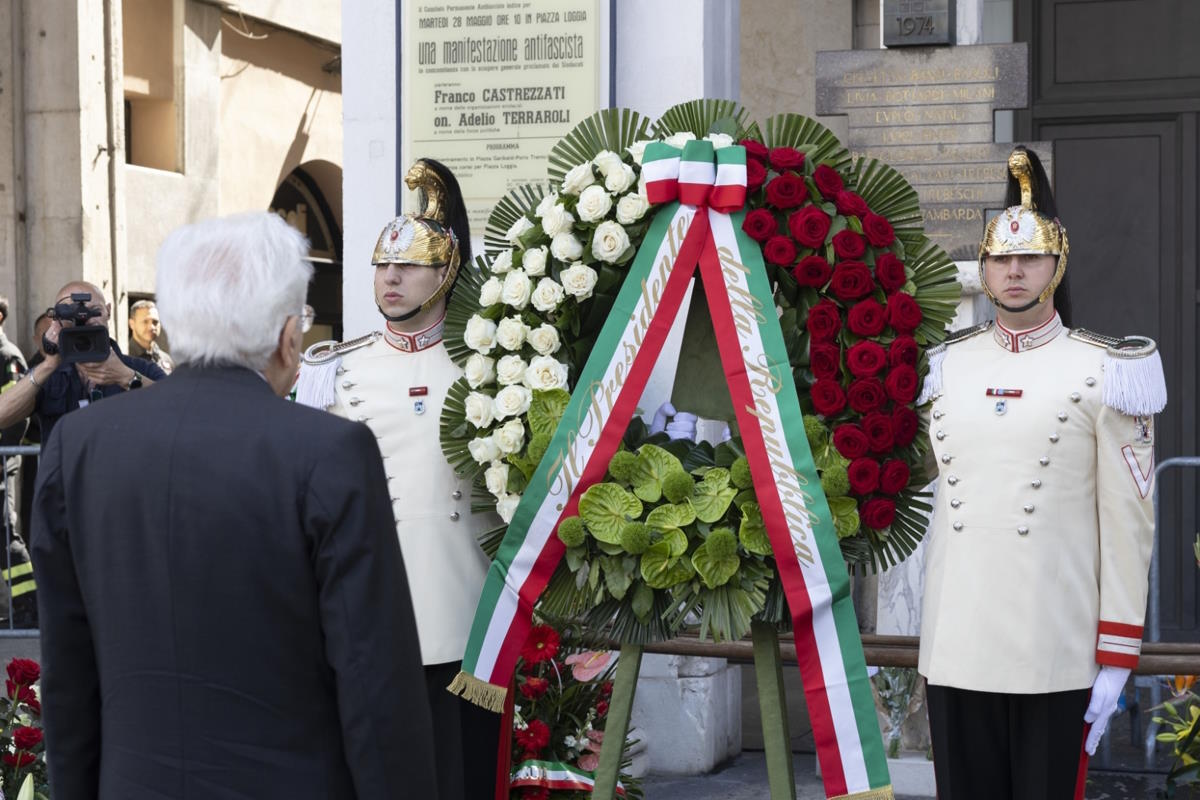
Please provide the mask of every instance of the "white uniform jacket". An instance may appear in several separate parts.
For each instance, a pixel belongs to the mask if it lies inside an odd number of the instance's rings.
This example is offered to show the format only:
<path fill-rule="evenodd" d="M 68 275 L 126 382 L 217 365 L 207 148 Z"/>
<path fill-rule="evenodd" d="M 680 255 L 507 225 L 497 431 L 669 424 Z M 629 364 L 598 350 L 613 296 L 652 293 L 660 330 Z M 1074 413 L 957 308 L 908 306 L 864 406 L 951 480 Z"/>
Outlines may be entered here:
<path fill-rule="evenodd" d="M 1042 693 L 1091 687 L 1100 664 L 1135 667 L 1141 644 L 1153 534 L 1152 489 L 1154 462 L 1152 416 L 1129 416 L 1102 403 L 1107 347 L 1070 336 L 1057 316 L 1040 328 L 1014 334 L 995 324 L 946 347 L 940 392 L 930 410 L 930 436 L 939 469 L 927 557 L 918 671 L 932 684 L 999 693 Z"/>

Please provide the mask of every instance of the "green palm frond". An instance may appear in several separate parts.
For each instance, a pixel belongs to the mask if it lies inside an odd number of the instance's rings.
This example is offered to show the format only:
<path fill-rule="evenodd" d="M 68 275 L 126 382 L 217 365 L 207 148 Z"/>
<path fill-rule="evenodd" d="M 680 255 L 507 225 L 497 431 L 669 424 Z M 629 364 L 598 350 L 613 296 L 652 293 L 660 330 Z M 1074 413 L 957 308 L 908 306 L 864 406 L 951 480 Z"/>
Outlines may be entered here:
<path fill-rule="evenodd" d="M 510 191 L 499 201 L 489 216 L 484 235 L 484 248 L 487 255 L 492 256 L 512 246 L 504 236 L 518 218 L 534 210 L 545 195 L 551 191 L 547 184 L 524 184 Z"/>
<path fill-rule="evenodd" d="M 481 471 L 481 467 L 469 453 L 468 444 L 472 438 L 466 418 L 465 409 L 465 399 L 471 390 L 465 378 L 459 378 L 450 388 L 447 393 L 440 418 L 440 438 L 443 454 L 457 475 L 465 477 L 473 477 Z"/>
<path fill-rule="evenodd" d="M 735 139 L 744 138 L 747 132 L 748 112 L 737 101 L 718 99 L 703 99 L 684 102 L 671 107 L 655 122 L 653 130 L 656 137 L 665 137 L 674 133 L 689 131 L 698 138 L 702 138 L 714 131 L 714 127 L 729 129 L 718 131 L 730 134 Z M 731 126 L 723 121 L 732 121 Z"/>
<path fill-rule="evenodd" d="M 489 559 L 494 559 L 499 548 L 507 531 L 507 525 L 501 524 L 501 525 L 476 533 L 476 540 L 480 547 Z"/>
<path fill-rule="evenodd" d="M 479 312 L 479 302 L 480 290 L 486 279 L 487 259 L 483 256 L 477 256 L 472 262 L 462 266 L 453 292 L 447 306 L 443 338 L 447 352 L 454 362 L 462 366 L 473 351 L 467 346 L 464 340 L 465 327 L 472 316 Z"/>
<path fill-rule="evenodd" d="M 591 610 L 584 618 L 587 625 L 596 626 L 608 624 L 613 639 L 624 644 L 645 644 L 668 640 L 676 634 L 677 628 L 672 627 L 667 620 L 675 608 L 670 592 L 663 590 L 655 590 L 652 606 L 645 622 L 639 620 L 628 603 L 610 600 Z"/>
<path fill-rule="evenodd" d="M 858 535 L 841 540 L 842 553 L 849 569 L 858 574 L 874 573 L 896 566 L 908 557 L 919 544 L 927 529 L 932 508 L 923 498 L 930 498 L 929 493 L 906 490 L 896 497 L 896 517 L 885 535 L 865 528 Z"/>
<path fill-rule="evenodd" d="M 852 185 L 874 213 L 887 218 L 899 239 L 906 245 L 915 241 L 923 235 L 923 219 L 917 193 L 902 174 L 886 164 L 874 158 L 858 158 L 850 175 Z"/>
<path fill-rule="evenodd" d="M 606 150 L 621 154 L 634 142 L 649 138 L 649 118 L 629 109 L 602 109 L 584 120 L 551 149 L 548 159 L 548 178 L 553 185 L 558 186 L 568 171 L 579 164 L 590 161 L 599 153 Z"/>
<path fill-rule="evenodd" d="M 850 167 L 851 161 L 850 153 L 830 130 L 818 122 L 808 117 L 792 113 L 785 113 L 770 117 L 766 123 L 766 132 L 763 141 L 768 147 L 792 147 L 805 153 L 807 162 L 811 164 L 825 163 L 844 175 Z"/>
<path fill-rule="evenodd" d="M 962 288 L 957 279 L 958 269 L 943 249 L 922 235 L 918 240 L 906 247 L 906 266 L 913 270 L 914 297 L 921 304 L 924 314 L 922 322 L 915 333 L 916 340 L 926 346 L 931 346 L 944 340 L 960 300 Z"/>

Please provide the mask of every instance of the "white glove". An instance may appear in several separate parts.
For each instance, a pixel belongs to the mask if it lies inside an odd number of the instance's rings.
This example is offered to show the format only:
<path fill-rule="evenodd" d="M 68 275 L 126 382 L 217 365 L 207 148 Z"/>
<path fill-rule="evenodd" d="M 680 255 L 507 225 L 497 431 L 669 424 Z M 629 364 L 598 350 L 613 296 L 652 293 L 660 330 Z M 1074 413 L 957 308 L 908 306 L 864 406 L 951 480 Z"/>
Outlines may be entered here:
<path fill-rule="evenodd" d="M 1107 665 L 1103 665 L 1094 682 L 1091 692 L 1090 702 L 1084 716 L 1084 721 L 1092 724 L 1085 743 L 1085 749 L 1089 756 L 1094 754 L 1111 718 L 1116 711 L 1119 698 L 1131 673 L 1131 669 Z"/>
<path fill-rule="evenodd" d="M 686 439 L 694 442 L 697 434 L 697 415 L 685 412 L 677 412 L 674 406 L 669 402 L 664 402 L 656 411 L 649 429 L 651 434 L 661 433 L 665 431 L 671 440 Z M 668 417 L 672 418 L 668 424 Z"/>

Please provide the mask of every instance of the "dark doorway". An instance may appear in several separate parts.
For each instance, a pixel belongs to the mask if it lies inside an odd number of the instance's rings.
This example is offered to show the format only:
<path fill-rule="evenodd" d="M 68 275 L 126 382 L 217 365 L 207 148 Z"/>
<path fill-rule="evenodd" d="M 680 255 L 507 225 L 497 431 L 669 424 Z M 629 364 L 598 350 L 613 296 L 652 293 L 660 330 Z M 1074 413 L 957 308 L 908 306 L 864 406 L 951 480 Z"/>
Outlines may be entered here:
<path fill-rule="evenodd" d="M 329 339 L 342 340 L 342 242 L 340 221 L 336 217 L 318 184 L 305 169 L 298 167 L 287 176 L 277 189 L 271 203 L 271 211 L 279 214 L 291 225 L 306 236 L 310 244 L 309 259 L 314 268 L 314 276 L 309 288 L 307 301 L 315 311 L 314 327 L 305 337 L 305 347 L 314 342 Z"/>

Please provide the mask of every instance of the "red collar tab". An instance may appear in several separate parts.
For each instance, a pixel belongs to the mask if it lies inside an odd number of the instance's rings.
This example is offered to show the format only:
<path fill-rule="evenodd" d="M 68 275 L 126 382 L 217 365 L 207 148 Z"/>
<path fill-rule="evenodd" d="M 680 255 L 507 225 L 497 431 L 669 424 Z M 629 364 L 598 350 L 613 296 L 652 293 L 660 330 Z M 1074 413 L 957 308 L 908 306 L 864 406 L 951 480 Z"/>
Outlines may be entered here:
<path fill-rule="evenodd" d="M 1060 317 L 1056 312 L 1051 319 L 1039 326 L 1031 329 L 1018 331 L 1009 330 L 997 321 L 993 329 L 993 338 L 998 345 L 1012 353 L 1020 353 L 1040 347 L 1055 339 L 1060 334 L 1064 328 Z"/>
<path fill-rule="evenodd" d="M 392 329 L 391 322 L 386 325 L 384 333 L 386 341 L 394 348 L 403 352 L 411 353 L 428 349 L 441 342 L 443 338 L 445 319 L 444 315 L 438 321 L 424 330 L 413 333 L 400 332 Z"/>

